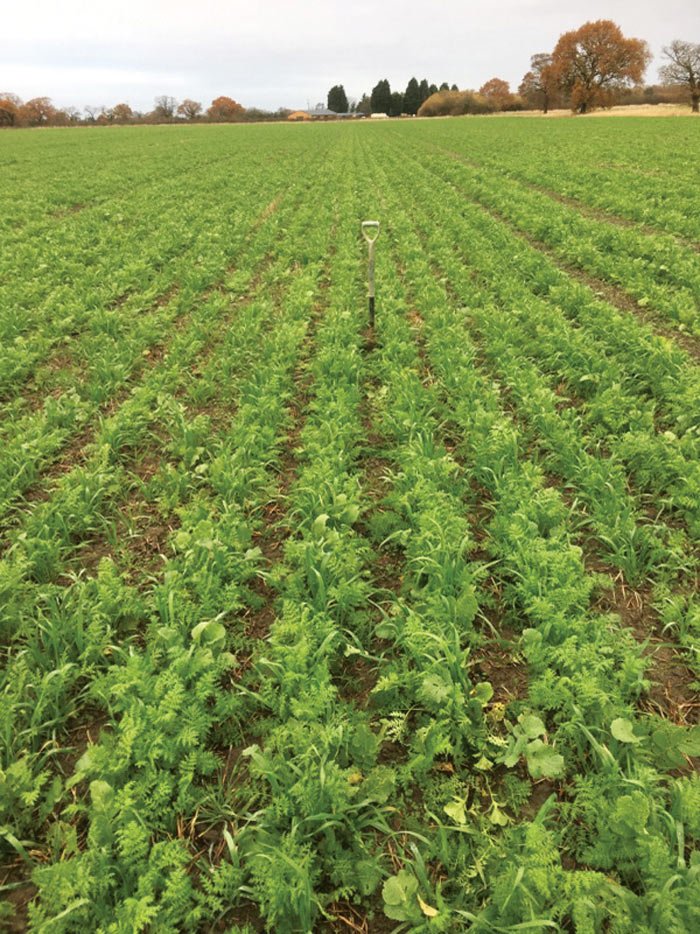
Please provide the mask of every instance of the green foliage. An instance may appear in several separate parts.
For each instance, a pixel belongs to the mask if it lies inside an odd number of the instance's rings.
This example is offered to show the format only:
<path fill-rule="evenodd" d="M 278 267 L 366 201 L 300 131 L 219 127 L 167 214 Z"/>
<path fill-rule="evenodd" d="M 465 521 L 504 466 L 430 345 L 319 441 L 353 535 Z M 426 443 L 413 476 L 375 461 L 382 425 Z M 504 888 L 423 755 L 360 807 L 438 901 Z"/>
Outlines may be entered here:
<path fill-rule="evenodd" d="M 27 924 L 34 931 L 157 932 L 260 928 L 297 934 L 351 917 L 417 931 L 570 931 L 576 934 L 693 934 L 700 926 L 700 791 L 691 763 L 700 753 L 698 728 L 681 722 L 685 705 L 662 717 L 659 664 L 644 639 L 653 620 L 697 670 L 698 376 L 674 335 L 697 330 L 698 262 L 681 237 L 698 238 L 688 128 L 614 127 L 571 128 L 473 120 L 428 127 L 420 120 L 374 128 L 371 148 L 352 126 L 285 128 L 169 128 L 117 139 L 92 131 L 89 155 L 77 135 L 8 135 L 0 287 L 0 525 L 0 626 L 4 652 L 0 699 L 0 842 L 5 864 L 37 886 Z M 368 334 L 359 216 L 383 219 L 376 260 L 378 321 Z M 404 96 L 382 86 L 375 109 L 396 113 L 432 91 L 412 78 Z M 677 183 L 670 192 L 655 158 L 671 141 Z M 609 303 L 619 292 L 579 281 L 588 274 L 628 294 L 624 310 Z M 620 226 L 570 200 L 647 225 Z"/>
<path fill-rule="evenodd" d="M 329 90 L 327 98 L 327 106 L 329 110 L 333 110 L 337 113 L 347 113 L 349 108 L 346 94 L 342 85 L 335 85 Z"/>
<path fill-rule="evenodd" d="M 533 714 L 521 714 L 516 724 L 511 727 L 512 731 L 509 747 L 499 760 L 508 767 L 513 767 L 518 762 L 521 755 L 525 756 L 530 776 L 536 781 L 543 778 L 552 779 L 564 777 L 564 758 L 553 751 L 552 747 L 540 738 L 546 734 L 545 727 L 541 719 Z"/>
<path fill-rule="evenodd" d="M 381 79 L 372 90 L 370 97 L 371 112 L 388 113 L 391 107 L 391 91 L 388 79 Z"/>

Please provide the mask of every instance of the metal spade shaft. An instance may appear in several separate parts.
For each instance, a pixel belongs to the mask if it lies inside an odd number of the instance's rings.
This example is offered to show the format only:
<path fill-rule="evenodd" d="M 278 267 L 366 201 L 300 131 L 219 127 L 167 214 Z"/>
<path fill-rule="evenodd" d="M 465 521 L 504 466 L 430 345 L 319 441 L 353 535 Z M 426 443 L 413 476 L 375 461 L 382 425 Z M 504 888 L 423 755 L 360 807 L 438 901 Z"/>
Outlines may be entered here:
<path fill-rule="evenodd" d="M 374 275 L 374 252 L 376 240 L 379 234 L 380 226 L 378 221 L 369 220 L 362 222 L 361 227 L 363 236 L 368 244 L 368 269 L 369 291 L 369 324 L 371 329 L 374 329 L 375 319 L 375 298 Z M 370 234 L 370 230 L 374 230 L 374 235 Z"/>

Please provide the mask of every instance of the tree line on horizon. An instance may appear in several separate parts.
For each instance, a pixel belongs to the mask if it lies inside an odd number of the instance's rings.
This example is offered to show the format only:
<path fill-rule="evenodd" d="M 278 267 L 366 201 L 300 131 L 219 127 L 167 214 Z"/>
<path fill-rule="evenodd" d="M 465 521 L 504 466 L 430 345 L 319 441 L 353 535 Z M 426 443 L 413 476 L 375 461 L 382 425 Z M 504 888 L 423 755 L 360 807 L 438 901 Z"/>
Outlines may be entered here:
<path fill-rule="evenodd" d="M 497 77 L 491 78 L 477 90 L 458 90 L 456 86 L 428 86 L 424 80 L 419 87 L 414 77 L 404 93 L 392 92 L 388 81 L 384 79 L 375 86 L 370 96 L 364 94 L 357 108 L 366 108 L 365 112 L 383 112 L 390 116 L 413 115 L 426 116 L 471 114 L 538 109 L 546 113 L 552 108 L 567 107 L 574 113 L 585 113 L 598 107 L 609 107 L 617 103 L 652 103 L 689 101 L 693 113 L 700 113 L 700 45 L 676 39 L 661 50 L 666 63 L 660 68 L 659 75 L 664 84 L 642 88 L 641 81 L 652 57 L 645 40 L 624 37 L 619 26 L 610 20 L 596 20 L 561 35 L 552 53 L 537 53 L 531 56 L 531 67 L 524 76 L 516 93 L 511 92 L 509 82 Z M 329 92 L 329 109 L 334 109 Z M 343 91 L 341 85 L 331 91 Z"/>
<path fill-rule="evenodd" d="M 694 113 L 700 112 L 700 44 L 675 39 L 661 51 L 665 61 L 658 73 L 664 85 L 642 87 L 641 82 L 652 57 L 645 40 L 624 37 L 619 26 L 609 19 L 587 22 L 578 29 L 562 34 L 551 53 L 537 53 L 531 56 L 531 66 L 514 94 L 508 82 L 494 76 L 477 90 L 459 90 L 457 85 L 444 82 L 439 86 L 411 77 L 404 91 L 392 91 L 388 79 L 380 79 L 369 94 L 364 93 L 358 101 L 349 101 L 342 85 L 334 85 L 327 94 L 327 107 L 336 113 L 436 116 L 539 109 L 545 112 L 554 107 L 568 107 L 575 113 L 585 113 L 597 107 L 609 107 L 616 103 L 655 103 L 688 100 Z M 70 125 L 181 122 L 247 122 L 285 119 L 292 112 L 285 107 L 273 112 L 244 107 L 228 96 L 217 97 L 205 111 L 200 102 L 163 95 L 156 98 L 154 110 L 142 114 L 123 102 L 112 107 L 56 108 L 49 97 L 39 97 L 23 102 L 15 93 L 0 93 L 0 127 L 66 126 Z"/>
<path fill-rule="evenodd" d="M 420 81 L 415 77 L 411 77 L 404 92 L 392 91 L 388 79 L 381 79 L 372 90 L 371 94 L 364 93 L 359 100 L 348 101 L 343 85 L 335 85 L 329 91 L 327 97 L 327 108 L 335 112 L 344 114 L 351 113 L 368 117 L 372 113 L 385 113 L 390 116 L 415 115 L 427 99 L 440 91 L 458 91 L 458 85 L 443 82 L 439 87 L 425 78 Z"/>
<path fill-rule="evenodd" d="M 112 107 L 86 105 L 82 111 L 74 107 L 56 108 L 49 97 L 39 97 L 23 102 L 15 93 L 0 93 L 0 127 L 68 126 L 73 125 L 147 124 L 177 122 L 250 122 L 283 119 L 292 111 L 283 108 L 275 112 L 271 112 L 256 108 L 245 108 L 231 97 L 219 95 L 205 111 L 200 102 L 187 98 L 179 102 L 174 97 L 162 95 L 155 98 L 153 110 L 145 113 L 132 109 L 128 103 L 119 103 Z"/>

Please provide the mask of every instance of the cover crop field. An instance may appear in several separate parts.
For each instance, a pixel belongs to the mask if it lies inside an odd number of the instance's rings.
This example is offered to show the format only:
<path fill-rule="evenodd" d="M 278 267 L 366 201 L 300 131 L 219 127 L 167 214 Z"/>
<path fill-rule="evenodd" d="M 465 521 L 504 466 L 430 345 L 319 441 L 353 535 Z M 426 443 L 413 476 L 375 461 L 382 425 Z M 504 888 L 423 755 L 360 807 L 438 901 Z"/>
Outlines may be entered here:
<path fill-rule="evenodd" d="M 0 135 L 0 628 L 3 656 L 0 702 L 0 919 L 8 931 L 118 934 L 184 932 L 473 932 L 477 934 L 696 934 L 700 929 L 700 217 L 700 119 L 545 120 L 513 118 L 298 126 L 210 126 L 14 132 Z M 366 255 L 359 223 L 378 218 L 376 331 L 367 330 Z"/>

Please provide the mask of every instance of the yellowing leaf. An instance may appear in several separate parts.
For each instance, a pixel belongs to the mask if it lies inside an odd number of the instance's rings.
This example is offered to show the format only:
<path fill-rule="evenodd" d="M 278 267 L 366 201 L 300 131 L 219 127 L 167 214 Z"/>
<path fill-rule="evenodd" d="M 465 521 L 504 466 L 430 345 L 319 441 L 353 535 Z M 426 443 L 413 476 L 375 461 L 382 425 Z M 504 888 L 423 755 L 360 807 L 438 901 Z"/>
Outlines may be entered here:
<path fill-rule="evenodd" d="M 434 768 L 439 771 L 446 772 L 452 774 L 455 772 L 455 768 L 452 762 L 448 761 L 442 761 L 435 764 Z"/>
<path fill-rule="evenodd" d="M 431 918 L 437 917 L 439 913 L 438 910 L 429 905 L 418 895 L 417 897 L 419 905 L 424 915 Z"/>

